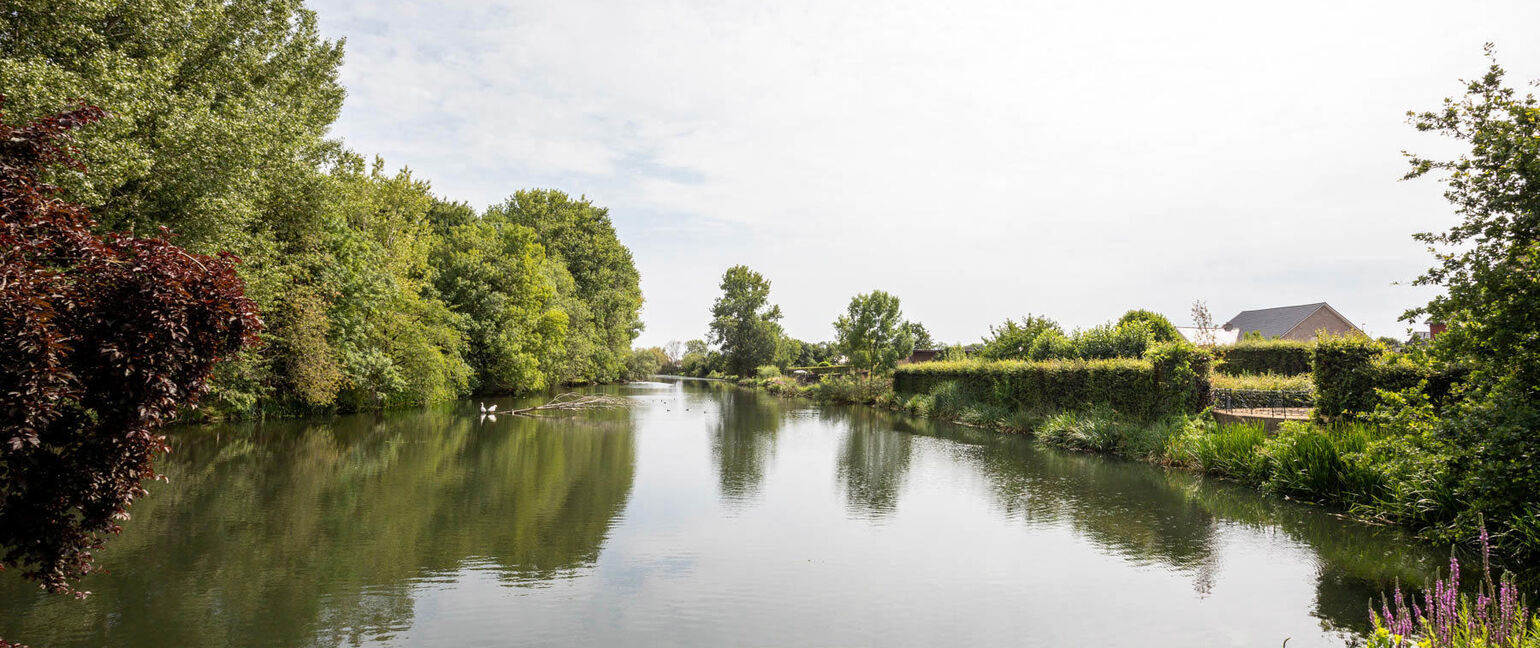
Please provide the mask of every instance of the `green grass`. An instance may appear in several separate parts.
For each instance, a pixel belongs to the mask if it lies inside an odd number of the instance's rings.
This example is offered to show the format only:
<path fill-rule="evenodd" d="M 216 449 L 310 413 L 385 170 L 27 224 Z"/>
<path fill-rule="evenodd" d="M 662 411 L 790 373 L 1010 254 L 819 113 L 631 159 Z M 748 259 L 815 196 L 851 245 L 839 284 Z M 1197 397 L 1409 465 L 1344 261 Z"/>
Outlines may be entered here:
<path fill-rule="evenodd" d="M 1300 422 L 1285 422 L 1277 435 L 1267 442 L 1263 450 L 1271 460 L 1271 470 L 1265 485 L 1270 491 L 1309 498 L 1345 502 L 1374 500 L 1385 490 L 1385 475 L 1362 456 L 1370 443 L 1381 436 L 1376 427 L 1360 424 L 1341 424 L 1326 426 Z"/>
<path fill-rule="evenodd" d="M 1206 417 L 1198 417 L 1190 420 L 1180 434 L 1173 436 L 1165 452 L 1167 459 L 1175 463 L 1197 469 L 1209 474 L 1231 477 L 1247 483 L 1260 484 L 1267 479 L 1269 472 L 1269 458 L 1259 450 L 1268 439 L 1262 423 L 1238 423 L 1221 425 Z"/>

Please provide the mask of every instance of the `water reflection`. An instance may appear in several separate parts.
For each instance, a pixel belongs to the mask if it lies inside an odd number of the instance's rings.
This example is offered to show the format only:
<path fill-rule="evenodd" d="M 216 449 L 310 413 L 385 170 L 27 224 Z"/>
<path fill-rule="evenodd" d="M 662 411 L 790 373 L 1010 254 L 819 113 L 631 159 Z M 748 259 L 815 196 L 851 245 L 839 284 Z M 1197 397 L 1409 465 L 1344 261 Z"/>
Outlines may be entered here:
<path fill-rule="evenodd" d="M 1318 563 L 1314 613 L 1325 629 L 1349 632 L 1364 628 L 1368 602 L 1397 584 L 1420 584 L 1448 558 L 1422 546 L 1398 529 L 1346 521 L 1319 508 L 1256 494 L 1254 489 L 1177 470 L 1049 448 L 1024 439 L 935 421 L 879 413 L 899 433 L 947 439 L 949 455 L 974 465 L 989 484 L 1000 511 L 1033 526 L 1067 524 L 1106 551 L 1136 563 L 1153 563 L 1189 574 L 1194 590 L 1207 594 L 1221 568 L 1216 551 L 1220 532 L 1237 527 L 1281 536 L 1315 553 Z"/>
<path fill-rule="evenodd" d="M 711 454 L 716 463 L 720 491 L 724 500 L 730 503 L 740 503 L 752 499 L 759 491 L 775 453 L 777 434 L 783 419 L 782 400 L 754 391 L 709 382 L 689 384 L 690 393 L 710 393 L 711 399 L 690 399 L 705 410 L 710 419 Z M 718 411 L 709 412 L 713 406 Z"/>
<path fill-rule="evenodd" d="M 845 427 L 837 458 L 837 478 L 844 491 L 848 508 L 854 513 L 873 519 L 883 519 L 894 512 L 909 468 L 913 435 L 894 431 L 890 416 L 869 408 L 831 408 L 825 412 L 824 418 Z"/>
<path fill-rule="evenodd" d="M 83 602 L 33 595 L 12 578 L 0 590 L 5 609 L 0 636 L 25 637 L 39 645 L 175 646 L 356 644 L 385 637 L 410 625 L 414 614 L 412 592 L 415 582 L 449 577 L 466 564 L 493 571 L 505 585 L 526 586 L 573 576 L 594 563 L 609 530 L 624 507 L 633 482 L 634 436 L 623 415 L 596 422 L 545 422 L 505 417 L 483 425 L 467 412 L 440 411 L 401 416 L 347 417 L 322 425 L 279 424 L 183 433 L 173 437 L 174 452 L 161 466 L 170 481 L 153 489 L 134 509 L 135 518 L 104 554 L 103 562 L 115 572 L 86 582 L 95 595 Z M 70 620 L 82 615 L 100 621 L 84 628 Z M 55 636 L 67 627 L 75 634 Z"/>
<path fill-rule="evenodd" d="M 1441 552 L 1421 550 L 1396 530 L 1345 522 L 1322 511 L 1180 471 L 1045 448 L 1027 439 L 864 408 L 822 408 L 720 383 L 693 381 L 605 389 L 636 398 L 635 409 L 560 420 L 508 418 L 481 424 L 469 409 L 186 432 L 164 469 L 172 479 L 135 507 L 136 518 L 103 557 L 114 573 L 87 582 L 98 594 L 85 602 L 38 596 L 9 575 L 0 576 L 0 635 L 41 646 L 634 645 L 1125 645 L 1131 635 L 1147 646 L 1236 645 L 1341 645 L 1333 631 L 1361 632 L 1368 600 L 1395 581 L 1419 583 L 1442 562 Z"/>

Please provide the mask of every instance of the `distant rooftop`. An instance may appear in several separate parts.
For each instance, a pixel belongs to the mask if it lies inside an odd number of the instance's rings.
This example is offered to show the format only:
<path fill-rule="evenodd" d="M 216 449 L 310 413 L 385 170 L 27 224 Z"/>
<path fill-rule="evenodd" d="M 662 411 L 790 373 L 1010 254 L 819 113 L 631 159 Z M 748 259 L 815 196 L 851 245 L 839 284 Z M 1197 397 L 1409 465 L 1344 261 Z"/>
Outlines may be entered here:
<path fill-rule="evenodd" d="M 1233 330 L 1241 334 L 1252 331 L 1259 331 L 1263 337 L 1270 338 L 1284 336 L 1316 311 L 1324 307 L 1329 308 L 1326 302 L 1243 311 L 1224 324 L 1224 330 Z"/>

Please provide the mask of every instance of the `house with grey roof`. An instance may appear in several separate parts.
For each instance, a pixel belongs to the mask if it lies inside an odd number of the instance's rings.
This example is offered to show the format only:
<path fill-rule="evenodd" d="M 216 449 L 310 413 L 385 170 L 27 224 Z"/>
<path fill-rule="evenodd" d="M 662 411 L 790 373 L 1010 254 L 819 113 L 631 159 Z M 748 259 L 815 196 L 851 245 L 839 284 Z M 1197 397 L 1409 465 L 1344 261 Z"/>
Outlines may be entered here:
<path fill-rule="evenodd" d="M 1243 311 L 1224 324 L 1221 328 L 1226 331 L 1234 331 L 1236 336 L 1242 338 L 1254 331 L 1263 337 L 1306 341 L 1314 339 L 1319 332 L 1341 335 L 1363 332 L 1344 316 L 1325 302 L 1309 304 Z"/>

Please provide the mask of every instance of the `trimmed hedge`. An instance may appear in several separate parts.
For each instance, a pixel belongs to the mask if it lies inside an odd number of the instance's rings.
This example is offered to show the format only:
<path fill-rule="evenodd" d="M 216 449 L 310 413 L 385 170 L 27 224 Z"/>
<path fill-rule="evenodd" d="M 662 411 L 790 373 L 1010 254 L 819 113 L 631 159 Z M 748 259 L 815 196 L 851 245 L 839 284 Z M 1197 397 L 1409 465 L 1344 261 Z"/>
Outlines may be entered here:
<path fill-rule="evenodd" d="M 816 376 L 835 374 L 849 373 L 856 370 L 852 365 L 831 365 L 827 366 L 818 366 L 788 367 L 784 373 L 790 373 L 801 370 L 806 371 Z"/>
<path fill-rule="evenodd" d="M 1216 371 L 1228 375 L 1265 374 L 1295 375 L 1311 373 L 1314 344 L 1309 342 L 1286 340 L 1261 340 L 1257 341 L 1245 341 L 1217 350 L 1221 360 L 1216 366 Z"/>
<path fill-rule="evenodd" d="M 1380 342 L 1362 337 L 1324 338 L 1315 344 L 1313 378 L 1316 388 L 1316 415 L 1325 418 L 1352 418 L 1373 410 L 1379 401 L 1375 390 L 1399 391 L 1415 387 L 1427 380 L 1425 392 L 1435 405 L 1444 403 L 1455 386 L 1463 382 L 1468 374 L 1468 368 L 1457 366 L 1431 367 L 1414 363 L 1404 355 L 1391 352 Z"/>
<path fill-rule="evenodd" d="M 903 396 L 928 394 L 948 381 L 973 400 L 1019 411 L 1047 414 L 1081 410 L 1096 406 L 1105 407 L 1126 415 L 1146 418 L 1172 413 L 1201 411 L 1210 397 L 1208 354 L 1182 343 L 1153 344 L 1145 359 L 1022 361 L 962 361 L 921 363 L 899 367 L 894 376 L 894 393 Z"/>

